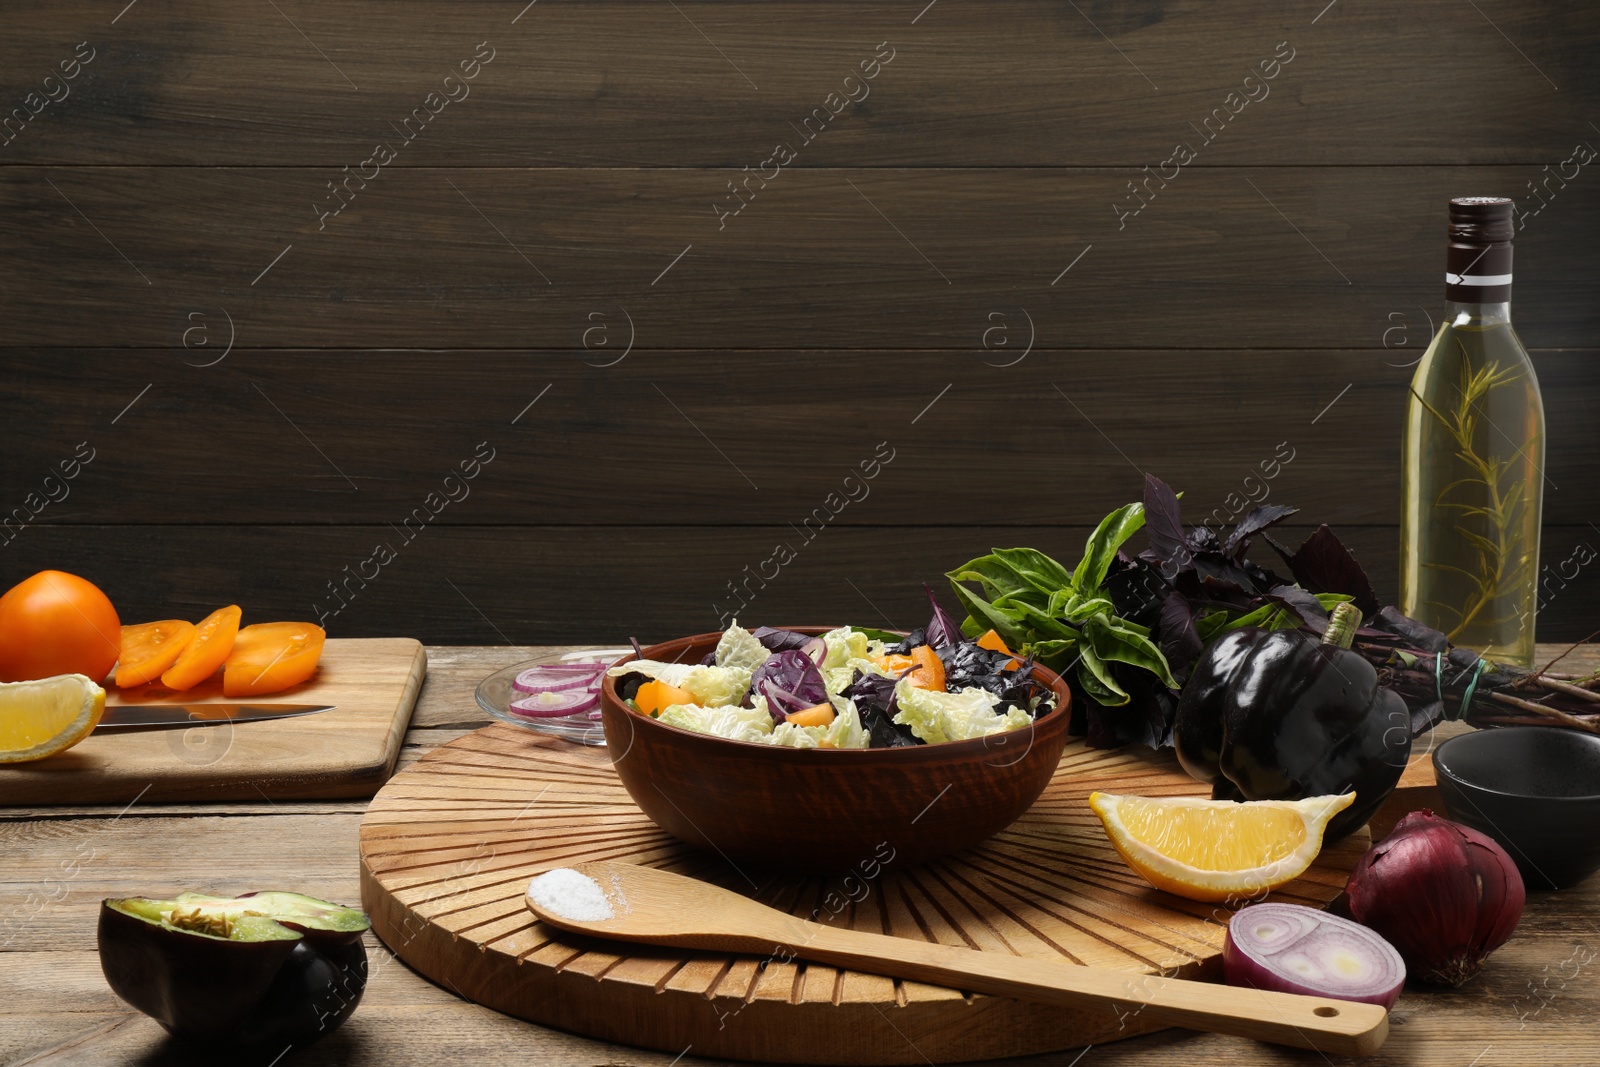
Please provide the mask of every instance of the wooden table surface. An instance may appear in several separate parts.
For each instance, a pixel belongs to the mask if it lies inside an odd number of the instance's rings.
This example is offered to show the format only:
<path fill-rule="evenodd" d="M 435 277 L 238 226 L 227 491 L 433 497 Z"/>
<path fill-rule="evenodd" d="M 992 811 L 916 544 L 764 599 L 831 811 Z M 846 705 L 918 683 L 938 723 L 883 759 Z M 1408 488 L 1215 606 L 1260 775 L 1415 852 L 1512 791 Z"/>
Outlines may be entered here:
<path fill-rule="evenodd" d="M 220 1061 L 172 1042 L 154 1022 L 127 1009 L 106 987 L 95 952 L 96 905 L 102 897 L 202 889 L 229 892 L 284 886 L 350 904 L 358 901 L 357 830 L 364 802 L 0 808 L 0 1064 L 206 1066 Z M 1368 1063 L 1452 1067 L 1537 1064 L 1591 1065 L 1600 1060 L 1600 924 L 1600 877 L 1569 891 L 1531 896 L 1517 936 L 1461 992 L 1405 992 L 1391 1015 L 1391 1039 Z M 405 1067 L 449 1063 L 669 1067 L 673 1056 L 609 1044 L 521 1022 L 462 1000 L 418 977 L 374 939 L 368 943 L 373 975 L 360 1008 L 343 1028 L 320 1043 L 283 1059 L 282 1064 Z M 429 670 L 402 756 L 402 763 L 488 722 L 472 699 L 477 680 L 494 670 L 552 650 L 532 647 L 431 647 Z M 1015 1062 L 1088 1067 L 1140 1064 L 1181 1066 L 1225 1061 L 1235 1066 L 1332 1063 L 1320 1055 L 1171 1030 L 1140 1038 Z M 1586 670 L 1600 665 L 1600 650 L 1588 647 L 1568 661 Z M 230 1067 L 269 1067 L 270 1055 L 256 1062 L 230 1057 Z M 698 1063 L 691 1049 L 680 1061 L 685 1067 Z"/>

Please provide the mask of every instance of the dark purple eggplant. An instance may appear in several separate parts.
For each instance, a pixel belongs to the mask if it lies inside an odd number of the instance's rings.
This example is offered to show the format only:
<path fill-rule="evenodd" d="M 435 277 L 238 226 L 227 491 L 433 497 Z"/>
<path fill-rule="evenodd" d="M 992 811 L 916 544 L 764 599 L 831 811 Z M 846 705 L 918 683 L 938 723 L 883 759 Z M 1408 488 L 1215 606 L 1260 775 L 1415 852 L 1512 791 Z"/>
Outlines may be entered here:
<path fill-rule="evenodd" d="M 1356 607 L 1342 602 L 1334 610 L 1322 640 L 1302 631 L 1240 628 L 1213 642 L 1198 659 L 1177 707 L 1174 740 L 1181 765 L 1194 777 L 1213 786 L 1215 799 L 1290 800 L 1355 791 L 1355 801 L 1328 824 L 1325 840 L 1333 843 L 1366 823 L 1392 792 L 1408 761 L 1412 738 L 1409 712 L 1401 696 L 1382 685 L 1375 667 L 1349 646 L 1362 615 Z"/>
<path fill-rule="evenodd" d="M 227 898 L 187 892 L 169 900 L 141 898 L 104 899 L 98 925 L 99 954 L 107 981 L 118 996 L 178 1037 L 207 1044 L 232 1046 L 303 1047 L 339 1027 L 358 1005 L 367 978 L 367 960 L 361 937 L 371 924 L 363 912 L 296 893 L 272 891 Z"/>

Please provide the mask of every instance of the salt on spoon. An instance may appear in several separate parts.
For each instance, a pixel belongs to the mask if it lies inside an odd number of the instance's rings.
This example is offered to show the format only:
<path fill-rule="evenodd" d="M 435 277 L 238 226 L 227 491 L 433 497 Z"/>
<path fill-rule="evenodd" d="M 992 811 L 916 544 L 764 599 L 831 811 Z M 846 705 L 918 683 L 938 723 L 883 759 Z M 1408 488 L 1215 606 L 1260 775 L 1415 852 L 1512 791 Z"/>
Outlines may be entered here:
<path fill-rule="evenodd" d="M 591 877 L 571 868 L 556 868 L 534 877 L 530 882 L 525 895 L 542 910 L 572 921 L 591 922 L 613 918 L 615 913 L 601 885 Z"/>

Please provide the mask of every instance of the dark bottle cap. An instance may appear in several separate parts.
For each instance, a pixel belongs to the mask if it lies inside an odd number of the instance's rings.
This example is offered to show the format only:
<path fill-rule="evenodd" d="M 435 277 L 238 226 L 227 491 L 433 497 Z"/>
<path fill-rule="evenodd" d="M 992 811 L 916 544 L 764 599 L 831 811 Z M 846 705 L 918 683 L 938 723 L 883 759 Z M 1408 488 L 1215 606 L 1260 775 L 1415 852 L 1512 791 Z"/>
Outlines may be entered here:
<path fill-rule="evenodd" d="M 1514 231 L 1514 201 L 1501 197 L 1465 197 L 1450 200 L 1449 211 L 1446 286 L 1446 300 L 1476 303 L 1504 302 L 1511 300 L 1512 262 L 1512 239 Z"/>

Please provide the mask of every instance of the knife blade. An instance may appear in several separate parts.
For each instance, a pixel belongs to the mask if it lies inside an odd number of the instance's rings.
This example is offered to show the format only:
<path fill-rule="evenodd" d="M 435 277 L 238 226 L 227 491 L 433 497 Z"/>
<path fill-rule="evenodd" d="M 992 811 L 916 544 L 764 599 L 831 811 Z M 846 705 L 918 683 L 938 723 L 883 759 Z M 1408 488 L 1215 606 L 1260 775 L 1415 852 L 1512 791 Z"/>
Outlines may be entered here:
<path fill-rule="evenodd" d="M 182 725 L 201 726 L 252 721 L 259 721 L 312 714 L 333 710 L 337 705 L 280 703 L 198 703 L 194 704 L 135 704 L 107 706 L 98 727 Z"/>

